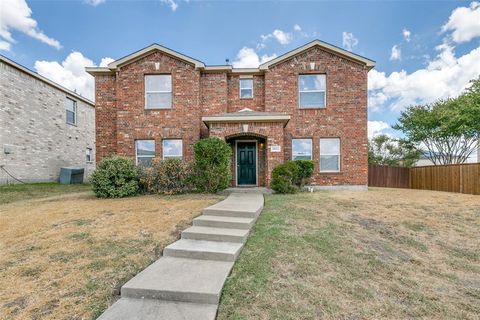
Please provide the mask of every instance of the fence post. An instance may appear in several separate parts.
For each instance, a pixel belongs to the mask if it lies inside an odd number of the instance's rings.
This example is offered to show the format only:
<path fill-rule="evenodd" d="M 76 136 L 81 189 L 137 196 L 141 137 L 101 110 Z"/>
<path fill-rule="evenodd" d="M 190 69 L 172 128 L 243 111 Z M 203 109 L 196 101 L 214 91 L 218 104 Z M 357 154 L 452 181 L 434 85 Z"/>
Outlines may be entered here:
<path fill-rule="evenodd" d="M 462 193 L 463 193 L 463 167 L 465 166 L 460 165 L 460 183 L 459 192 Z"/>

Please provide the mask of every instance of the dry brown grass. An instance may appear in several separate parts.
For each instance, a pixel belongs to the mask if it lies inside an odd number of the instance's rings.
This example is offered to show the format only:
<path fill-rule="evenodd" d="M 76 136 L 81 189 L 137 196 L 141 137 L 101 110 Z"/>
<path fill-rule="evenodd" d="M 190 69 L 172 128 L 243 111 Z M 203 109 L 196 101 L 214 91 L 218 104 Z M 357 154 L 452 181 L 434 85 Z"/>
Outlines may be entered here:
<path fill-rule="evenodd" d="M 84 319 L 95 318 L 113 301 L 121 285 L 157 258 L 164 246 L 176 238 L 180 229 L 190 222 L 193 217 L 199 214 L 201 209 L 220 200 L 223 197 L 206 195 L 156 196 L 143 196 L 132 198 L 103 200 L 95 198 L 90 192 L 79 193 L 34 200 L 18 201 L 0 206 L 0 319 Z"/>
<path fill-rule="evenodd" d="M 266 197 L 266 206 L 226 285 L 219 310 L 219 319 L 409 319 L 413 318 L 436 319 L 479 319 L 480 307 L 480 196 L 415 190 L 373 188 L 368 191 L 306 193 L 288 196 L 274 195 Z"/>

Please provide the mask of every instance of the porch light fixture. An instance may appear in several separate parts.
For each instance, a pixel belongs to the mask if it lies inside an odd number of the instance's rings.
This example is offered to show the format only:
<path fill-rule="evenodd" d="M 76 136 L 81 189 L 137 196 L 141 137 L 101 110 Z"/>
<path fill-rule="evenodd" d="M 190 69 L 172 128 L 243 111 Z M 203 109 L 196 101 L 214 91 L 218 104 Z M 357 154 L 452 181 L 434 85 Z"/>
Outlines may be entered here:
<path fill-rule="evenodd" d="M 244 133 L 248 132 L 248 129 L 249 125 L 247 124 L 242 124 L 242 133 Z"/>

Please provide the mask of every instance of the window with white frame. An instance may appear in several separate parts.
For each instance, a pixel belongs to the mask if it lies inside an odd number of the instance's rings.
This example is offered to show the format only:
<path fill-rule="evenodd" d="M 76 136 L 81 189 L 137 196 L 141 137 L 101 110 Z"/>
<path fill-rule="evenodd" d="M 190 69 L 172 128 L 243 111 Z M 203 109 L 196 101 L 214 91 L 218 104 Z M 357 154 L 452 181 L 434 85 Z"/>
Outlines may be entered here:
<path fill-rule="evenodd" d="M 174 158 L 182 159 L 183 155 L 183 144 L 181 139 L 165 139 L 162 146 L 163 152 L 163 159 Z"/>
<path fill-rule="evenodd" d="M 340 172 L 340 138 L 321 138 L 320 141 L 320 172 Z"/>
<path fill-rule="evenodd" d="M 66 119 L 66 123 L 71 124 L 76 124 L 77 116 L 76 118 L 77 108 L 77 103 L 75 100 L 68 98 L 67 97 L 65 101 Z"/>
<path fill-rule="evenodd" d="M 240 79 L 240 98 L 244 99 L 247 98 L 253 98 L 253 79 Z"/>
<path fill-rule="evenodd" d="M 137 140 L 135 141 L 136 153 L 136 164 L 142 166 L 150 166 L 155 156 L 155 141 L 153 140 Z"/>
<path fill-rule="evenodd" d="M 326 74 L 310 74 L 308 75 L 299 75 L 299 108 L 324 108 L 326 105 Z"/>
<path fill-rule="evenodd" d="M 312 139 L 292 139 L 292 160 L 312 160 Z"/>
<path fill-rule="evenodd" d="M 145 75 L 145 109 L 168 109 L 172 107 L 172 82 L 171 75 Z"/>
<path fill-rule="evenodd" d="M 92 148 L 86 148 L 86 162 L 88 162 L 88 163 L 93 161 L 92 158 L 93 160 L 93 155 Z"/>

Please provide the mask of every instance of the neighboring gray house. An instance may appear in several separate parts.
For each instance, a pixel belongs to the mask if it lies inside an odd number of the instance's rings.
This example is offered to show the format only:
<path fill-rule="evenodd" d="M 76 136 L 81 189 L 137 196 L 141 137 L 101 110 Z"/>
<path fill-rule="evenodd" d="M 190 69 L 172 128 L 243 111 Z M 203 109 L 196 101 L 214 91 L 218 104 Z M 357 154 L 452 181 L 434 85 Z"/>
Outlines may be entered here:
<path fill-rule="evenodd" d="M 15 183 L 14 179 L 8 175 L 6 171 L 16 178 L 26 182 L 37 182 L 58 181 L 60 168 L 66 166 L 77 166 L 85 168 L 85 179 L 95 169 L 95 111 L 93 102 L 0 55 L 0 184 Z"/>

